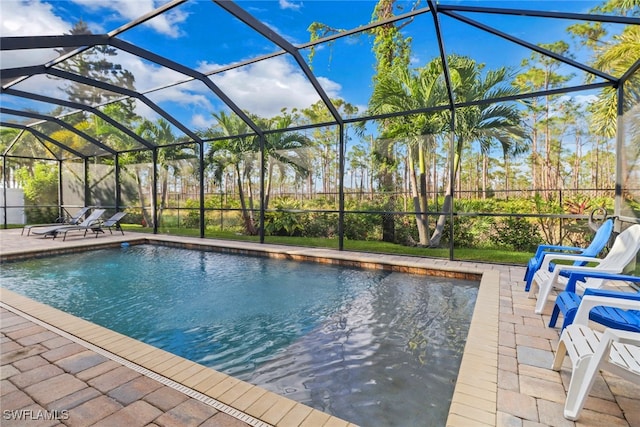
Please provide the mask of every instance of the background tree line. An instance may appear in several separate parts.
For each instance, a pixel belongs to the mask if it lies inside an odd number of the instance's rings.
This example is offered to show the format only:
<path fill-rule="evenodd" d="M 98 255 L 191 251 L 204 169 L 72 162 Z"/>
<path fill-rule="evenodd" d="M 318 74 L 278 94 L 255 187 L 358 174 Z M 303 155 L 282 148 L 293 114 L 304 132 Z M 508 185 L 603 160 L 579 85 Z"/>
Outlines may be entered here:
<path fill-rule="evenodd" d="M 606 199 L 585 203 L 584 189 L 613 189 L 615 182 L 615 91 L 607 87 L 589 104 L 568 96 L 554 95 L 500 103 L 484 103 L 490 99 L 560 87 L 575 76 L 562 73 L 559 61 L 536 53 L 523 59 L 520 70 L 490 69 L 472 58 L 453 54 L 447 57 L 451 88 L 444 79 L 442 57 L 415 69 L 410 65 L 412 42 L 394 22 L 371 29 L 376 63 L 367 115 L 415 112 L 346 126 L 345 175 L 340 176 L 339 127 L 328 125 L 292 130 L 333 121 L 321 101 L 303 109 L 283 109 L 279 115 L 267 118 L 246 114 L 266 132 L 261 158 L 260 141 L 247 124 L 232 112 L 211 112 L 212 125 L 196 132 L 205 142 L 204 158 L 205 192 L 229 195 L 225 205 L 240 212 L 243 233 L 258 233 L 256 213 L 261 205 L 270 210 L 268 220 L 282 219 L 284 210 L 337 211 L 339 187 L 344 184 L 348 210 L 412 214 L 412 241 L 423 246 L 439 246 L 451 211 L 456 200 L 510 199 L 512 203 L 499 207 L 510 213 L 531 213 L 531 205 L 541 213 L 583 212 L 594 204 L 608 203 Z M 73 83 L 62 87 L 70 100 L 104 106 L 102 111 L 145 140 L 152 141 L 157 150 L 142 149 L 138 140 L 97 116 L 81 112 L 61 118 L 88 135 L 124 152 L 118 158 L 126 177 L 125 189 L 132 206 L 140 206 L 145 225 L 154 224 L 148 208 L 156 190 L 160 219 L 163 209 L 195 206 L 199 182 L 198 147 L 164 119 L 150 120 L 139 115 L 132 100 L 111 101 L 110 95 L 99 89 Z M 623 54 L 640 48 L 639 26 L 628 26 L 619 34 L 609 35 L 600 24 L 587 23 L 566 29 L 571 42 L 563 40 L 542 47 L 565 56 L 576 49 L 590 52 L 592 66 L 616 76 L 632 66 L 634 55 Z M 78 54 L 62 64 L 69 71 L 131 89 L 135 88 L 135 77 L 117 62 L 117 52 L 108 46 Z M 24 188 L 33 188 L 35 180 L 55 185 L 54 162 L 36 165 L 26 160 L 13 160 L 8 175 Z M 376 215 L 382 241 L 395 242 L 406 239 L 396 233 L 400 218 L 406 222 L 407 215 Z M 88 144 L 70 130 L 42 123 L 38 129 L 76 149 Z M 594 11 L 639 15 L 637 0 L 609 0 Z M 372 23 L 394 16 L 396 0 L 379 0 L 372 13 Z M 638 73 L 626 88 L 625 101 L 629 110 L 640 103 Z M 36 158 L 46 157 L 43 146 L 55 151 L 54 145 L 25 138 L 22 144 Z M 43 191 L 29 191 L 27 196 L 32 204 L 54 204 L 51 191 L 35 185 Z M 266 222 L 272 233 L 301 233 L 294 215 L 282 228 Z M 337 98 L 332 102 L 345 117 L 357 116 L 358 108 Z M 309 28 L 312 40 L 337 30 L 316 22 Z M 156 160 L 160 178 L 157 190 L 152 188 L 150 166 Z M 18 133 L 12 129 L 2 129 L 3 150 Z M 464 106 L 456 109 L 454 118 L 446 107 L 450 94 Z M 79 21 L 70 34 L 89 34 L 87 24 Z M 113 167 L 113 156 L 97 156 L 94 162 Z M 170 194 L 183 193 L 184 206 L 171 203 Z M 571 200 L 559 200 L 559 191 L 573 190 Z M 260 199 L 260 183 L 264 173 L 264 199 Z"/>

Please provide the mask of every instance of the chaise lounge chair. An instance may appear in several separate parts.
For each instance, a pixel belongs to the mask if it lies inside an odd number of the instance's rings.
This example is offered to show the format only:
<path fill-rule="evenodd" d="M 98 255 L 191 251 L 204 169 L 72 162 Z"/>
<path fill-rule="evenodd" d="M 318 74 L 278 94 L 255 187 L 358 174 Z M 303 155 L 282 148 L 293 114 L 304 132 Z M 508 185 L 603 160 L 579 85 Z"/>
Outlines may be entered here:
<path fill-rule="evenodd" d="M 529 291 L 533 277 L 540 268 L 543 262 L 544 256 L 548 254 L 558 254 L 562 253 L 590 257 L 596 257 L 603 249 L 609 240 L 612 233 L 614 224 L 612 219 L 608 219 L 598 228 L 590 244 L 585 248 L 568 246 L 548 245 L 542 245 L 538 246 L 536 253 L 529 261 L 527 267 L 524 277 L 525 283 L 525 291 Z M 578 266 L 583 266 L 587 263 L 583 261 L 575 261 L 573 265 Z M 550 263 L 548 267 L 552 270 L 556 264 Z"/>
<path fill-rule="evenodd" d="M 606 370 L 627 380 L 640 385 L 640 333 L 606 328 L 603 334 L 584 325 L 576 322 L 570 325 L 562 332 L 555 357 L 551 368 L 557 371 L 561 369 L 565 355 L 569 354 L 572 365 L 572 373 L 564 408 L 564 417 L 570 420 L 574 420 L 578 418 L 593 385 L 596 377 L 600 370 Z"/>
<path fill-rule="evenodd" d="M 27 236 L 29 236 L 32 228 L 47 227 L 51 227 L 59 225 L 76 225 L 80 223 L 80 221 L 85 215 L 92 207 L 88 206 L 81 209 L 68 219 L 58 218 L 61 220 L 55 223 L 43 224 L 39 224 L 25 225 L 22 230 L 21 235 L 23 235 L 25 230 L 27 230 Z"/>
<path fill-rule="evenodd" d="M 569 280 L 559 274 L 563 272 L 600 272 L 616 274 L 621 273 L 626 266 L 633 260 L 640 249 L 640 224 L 635 224 L 622 232 L 617 236 L 608 254 L 603 259 L 571 255 L 555 254 L 545 255 L 541 267 L 534 275 L 529 292 L 529 298 L 535 298 L 537 289 L 539 289 L 534 313 L 541 314 L 553 289 L 556 288 L 563 289 Z M 554 260 L 581 261 L 596 264 L 595 266 L 556 265 L 553 270 L 549 272 L 549 263 Z M 577 289 L 583 292 L 586 287 L 600 288 L 606 280 L 601 278 L 591 278 L 583 283 L 577 283 Z"/>
<path fill-rule="evenodd" d="M 104 233 L 104 228 L 108 229 L 112 235 L 112 228 L 121 231 L 122 235 L 124 235 L 124 231 L 122 229 L 120 224 L 120 220 L 128 213 L 125 212 L 117 212 L 112 216 L 108 219 L 97 224 L 96 226 L 92 227 L 92 231 L 96 234 L 96 238 L 98 233 Z"/>
<path fill-rule="evenodd" d="M 628 291 L 586 288 L 583 297 L 574 292 L 577 280 L 585 281 L 589 278 L 598 278 L 613 281 L 620 281 L 640 284 L 640 277 L 634 276 L 592 272 L 588 273 L 571 273 L 567 285 L 567 289 L 558 295 L 548 327 L 554 327 L 561 312 L 564 318 L 562 330 L 575 321 L 580 324 L 586 324 L 590 320 L 606 327 L 636 332 L 640 332 L 640 293 L 630 286 Z"/>
<path fill-rule="evenodd" d="M 71 231 L 85 231 L 85 236 L 88 231 L 98 227 L 98 223 L 101 217 L 104 213 L 106 209 L 95 209 L 83 222 L 77 225 L 62 225 L 43 228 L 42 230 L 34 230 L 33 233 L 36 234 L 43 235 L 44 237 L 51 236 L 55 239 L 58 234 L 64 234 L 63 241 L 66 240 L 67 233 Z"/>

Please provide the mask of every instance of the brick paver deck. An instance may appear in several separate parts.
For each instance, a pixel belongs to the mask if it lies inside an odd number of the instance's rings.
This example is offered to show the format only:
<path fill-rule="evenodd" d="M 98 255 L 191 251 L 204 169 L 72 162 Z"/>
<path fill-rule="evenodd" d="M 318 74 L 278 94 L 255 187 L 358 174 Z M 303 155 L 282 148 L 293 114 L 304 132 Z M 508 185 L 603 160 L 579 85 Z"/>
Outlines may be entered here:
<path fill-rule="evenodd" d="M 2 336 L 0 343 L 1 355 L 1 377 L 0 406 L 2 410 L 2 426 L 53 426 L 57 425 L 80 426 L 144 426 L 152 423 L 161 426 L 186 426 L 193 425 L 243 427 L 249 425 L 215 409 L 209 405 L 190 398 L 185 394 L 145 376 L 54 333 L 2 307 L 0 311 L 0 320 Z"/>
<path fill-rule="evenodd" d="M 0 344 L 1 372 L 0 402 L 2 426 L 129 426 L 146 425 L 169 426 L 248 426 L 242 417 L 257 425 L 320 426 L 348 426 L 346 422 L 174 356 L 114 333 L 2 289 L 0 296 Z M 550 309 L 542 316 L 533 313 L 534 300 L 527 298 L 522 282 L 523 268 L 519 267 L 311 249 L 161 236 L 138 235 L 132 233 L 94 238 L 69 237 L 66 241 L 19 236 L 19 230 L 0 230 L 0 258 L 15 257 L 35 251 L 79 250 L 87 244 L 118 245 L 122 241 L 151 238 L 169 242 L 186 242 L 193 248 L 207 243 L 239 250 L 286 252 L 288 257 L 336 258 L 362 263 L 393 263 L 409 269 L 437 269 L 457 274 L 482 274 L 481 286 L 447 424 L 453 426 L 512 426 L 516 427 L 551 426 L 640 426 L 640 387 L 615 376 L 606 374 L 598 379 L 578 422 L 568 421 L 561 415 L 570 373 L 566 367 L 559 373 L 549 369 L 558 337 L 558 330 L 546 328 Z M 206 399 L 195 398 L 189 390 L 214 397 L 234 410 L 229 413 L 219 410 Z M 179 379 L 180 386 L 168 385 L 147 372 L 160 372 L 171 380 Z M 133 370 L 129 361 L 142 368 Z"/>

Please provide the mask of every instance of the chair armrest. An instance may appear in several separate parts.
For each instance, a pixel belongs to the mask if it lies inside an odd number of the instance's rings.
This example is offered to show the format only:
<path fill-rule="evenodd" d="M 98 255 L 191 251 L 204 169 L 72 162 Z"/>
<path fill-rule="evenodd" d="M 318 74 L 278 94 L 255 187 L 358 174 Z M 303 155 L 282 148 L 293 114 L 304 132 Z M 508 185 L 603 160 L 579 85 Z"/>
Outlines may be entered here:
<path fill-rule="evenodd" d="M 537 258 L 542 255 L 548 253 L 558 252 L 563 251 L 571 251 L 580 253 L 580 252 L 584 251 L 584 248 L 570 246 L 550 245 L 539 245 L 536 251 L 535 257 Z"/>
<path fill-rule="evenodd" d="M 548 269 L 550 262 L 559 260 L 578 261 L 591 262 L 598 263 L 602 262 L 602 259 L 593 257 L 588 257 L 579 255 L 561 254 L 557 254 L 552 253 L 548 254 L 545 254 L 543 260 L 541 268 L 542 270 Z M 567 265 L 567 267 L 575 267 L 573 266 Z M 558 266 L 556 264 L 556 269 Z"/>
<path fill-rule="evenodd" d="M 640 301 L 640 292 L 627 292 L 623 291 L 609 290 L 593 288 L 586 288 L 583 296 L 594 296 L 615 298 L 619 298 Z"/>
<path fill-rule="evenodd" d="M 608 306 L 628 310 L 640 310 L 640 300 L 629 299 L 625 298 L 587 295 L 582 298 L 573 323 L 588 326 L 589 314 L 592 308 L 599 306 Z"/>
<path fill-rule="evenodd" d="M 569 278 L 565 290 L 572 292 L 575 292 L 576 288 L 576 282 L 579 281 L 584 282 L 588 278 L 614 280 L 640 283 L 640 276 L 633 276 L 608 272 L 604 270 L 593 271 L 593 268 L 589 267 L 585 268 L 584 267 L 570 266 L 570 269 L 565 269 L 563 270 L 569 273 Z"/>
<path fill-rule="evenodd" d="M 611 328 L 607 328 L 604 333 L 601 339 L 601 344 L 604 340 L 604 342 L 617 342 L 623 344 L 628 344 L 638 346 L 640 346 L 640 333 L 636 332 L 627 331 Z"/>
<path fill-rule="evenodd" d="M 556 264 L 553 271 L 552 276 L 552 283 L 556 284 L 561 273 L 566 277 L 568 273 L 570 278 L 572 273 L 577 272 L 589 272 L 593 271 L 595 267 L 591 266 L 560 265 Z M 573 280 L 569 279 L 566 286 L 565 285 L 565 290 L 575 292 L 576 288 L 576 283 L 578 279 L 574 278 Z M 618 270 L 612 269 L 607 269 L 599 268 L 597 271 L 610 274 L 614 274 L 618 273 Z M 603 259 L 593 258 L 594 259 L 588 258 L 595 262 L 600 263 Z"/>
<path fill-rule="evenodd" d="M 601 271 L 592 271 L 588 272 L 571 272 L 571 277 L 576 276 L 576 279 L 581 281 L 587 278 L 599 278 L 613 280 L 625 281 L 632 282 L 636 282 L 640 283 L 640 276 L 635 276 L 623 274 L 614 274 Z"/>

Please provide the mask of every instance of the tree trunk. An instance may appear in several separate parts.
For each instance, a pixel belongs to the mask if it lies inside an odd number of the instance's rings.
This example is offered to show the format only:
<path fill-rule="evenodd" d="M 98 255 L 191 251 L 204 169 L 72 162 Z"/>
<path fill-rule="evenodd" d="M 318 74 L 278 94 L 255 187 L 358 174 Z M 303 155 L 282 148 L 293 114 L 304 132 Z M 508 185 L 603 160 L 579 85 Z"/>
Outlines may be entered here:
<path fill-rule="evenodd" d="M 442 211 L 438 218 L 434 231 L 429 241 L 429 247 L 439 247 L 444 231 L 446 221 L 453 208 L 453 198 L 452 189 L 455 184 L 459 171 L 462 146 L 463 141 L 458 139 L 456 146 L 453 162 L 453 174 L 447 175 L 449 176 Z M 451 182 L 451 175 L 453 175 L 454 182 Z"/>
<path fill-rule="evenodd" d="M 269 162 L 268 167 L 268 171 L 266 180 L 267 180 L 265 188 L 265 192 L 264 209 L 268 209 L 272 184 L 273 168 L 273 162 Z"/>
<path fill-rule="evenodd" d="M 575 157 L 573 170 L 574 174 L 574 189 L 577 190 L 580 184 L 579 184 L 581 156 L 581 152 L 580 139 L 579 134 L 576 134 L 575 139 L 576 144 L 575 153 Z"/>
<path fill-rule="evenodd" d="M 253 218 L 250 211 L 247 208 L 243 187 L 242 180 L 242 174 L 240 168 L 238 164 L 235 165 L 236 173 L 238 190 L 239 198 L 241 206 L 241 213 L 246 232 L 250 235 L 256 235 L 257 231 L 253 222 Z"/>
<path fill-rule="evenodd" d="M 419 190 L 420 186 L 418 182 L 418 178 L 416 177 L 415 168 L 411 146 L 408 150 L 409 177 L 410 181 L 410 189 L 412 197 L 415 214 L 416 225 L 418 230 L 419 240 L 420 245 L 428 245 L 428 238 L 424 210 L 422 209 L 423 201 Z M 424 171 L 420 169 L 420 181 L 424 181 Z M 421 151 L 419 148 L 419 156 L 422 156 Z M 425 163 L 419 160 L 419 165 Z"/>
<path fill-rule="evenodd" d="M 510 192 L 510 167 L 509 158 L 507 154 L 505 152 L 504 156 L 505 178 L 505 197 L 508 201 L 509 200 Z"/>
<path fill-rule="evenodd" d="M 168 195 L 168 177 L 169 173 L 167 167 L 165 167 L 164 174 L 166 174 L 162 177 L 161 184 L 161 192 L 160 203 L 157 214 L 159 226 L 162 222 L 162 214 L 164 209 L 166 208 Z"/>
<path fill-rule="evenodd" d="M 482 153 L 482 200 L 486 200 L 487 196 L 488 178 L 488 156 L 485 152 L 483 155 Z"/>
<path fill-rule="evenodd" d="M 142 180 L 139 173 L 139 169 L 135 168 L 135 178 L 137 186 L 138 196 L 140 200 L 142 208 L 142 214 L 144 223 L 143 226 L 149 227 L 153 227 L 152 221 L 147 212 L 145 206 L 146 205 L 145 198 L 145 192 L 142 186 Z"/>

